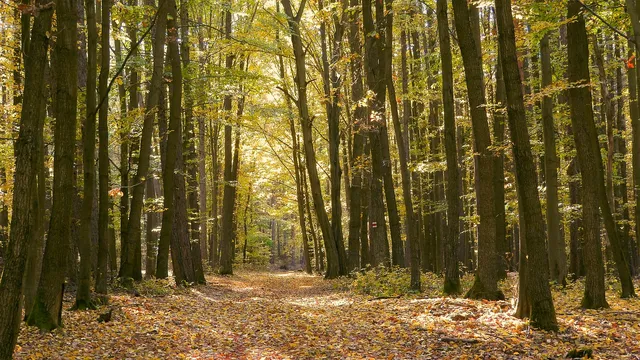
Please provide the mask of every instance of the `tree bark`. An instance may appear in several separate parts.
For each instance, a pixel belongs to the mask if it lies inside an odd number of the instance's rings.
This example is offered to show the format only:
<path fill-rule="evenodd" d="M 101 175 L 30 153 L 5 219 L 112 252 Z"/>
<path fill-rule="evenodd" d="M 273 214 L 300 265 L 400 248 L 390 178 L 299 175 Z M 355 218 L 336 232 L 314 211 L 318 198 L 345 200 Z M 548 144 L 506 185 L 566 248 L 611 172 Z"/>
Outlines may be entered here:
<path fill-rule="evenodd" d="M 437 0 L 437 19 L 442 71 L 442 99 L 444 111 L 444 135 L 447 164 L 446 178 L 447 182 L 447 212 L 448 226 L 445 245 L 445 269 L 444 292 L 449 295 L 461 293 L 457 255 L 457 245 L 459 241 L 459 205 L 458 182 L 459 172 L 457 162 L 457 155 L 456 132 L 453 89 L 453 69 L 450 42 L 446 0 Z"/>
<path fill-rule="evenodd" d="M 316 156 L 313 143 L 312 132 L 312 119 L 309 114 L 307 99 L 307 88 L 305 54 L 302 42 L 299 22 L 305 5 L 305 0 L 301 4 L 296 15 L 294 16 L 290 0 L 281 0 L 291 32 L 291 39 L 294 53 L 296 74 L 295 79 L 295 84 L 298 94 L 297 104 L 302 126 L 303 140 L 306 163 L 316 216 L 323 235 L 327 256 L 327 270 L 325 276 L 327 278 L 335 278 L 343 274 L 343 269 L 347 267 L 341 266 L 338 251 L 331 227 L 325 208 L 316 162 Z"/>
<path fill-rule="evenodd" d="M 388 92 L 396 143 L 397 145 L 400 163 L 403 198 L 405 209 L 405 218 L 406 240 L 409 244 L 410 250 L 411 290 L 420 291 L 420 259 L 419 244 L 417 241 L 417 229 L 415 219 L 411 189 L 411 175 L 408 166 L 409 157 L 400 120 L 392 74 L 392 63 L 393 15 L 392 0 L 386 0 L 387 10 L 386 29 L 388 36 L 386 37 L 385 54 L 386 58 L 385 65 L 387 66 L 386 75 Z M 401 241 L 393 243 L 393 253 L 394 263 L 401 266 L 405 266 L 404 248 Z"/>
<path fill-rule="evenodd" d="M 560 232 L 560 215 L 558 205 L 558 174 L 559 160 L 556 151 L 554 122 L 553 115 L 553 99 L 548 95 L 543 97 L 542 102 L 542 115 L 544 146 L 545 150 L 544 155 L 544 160 L 546 191 L 546 216 L 548 236 L 550 277 L 557 282 L 555 283 L 566 285 L 566 260 L 565 245 Z M 543 36 L 540 42 L 541 65 L 542 81 L 542 87 L 549 87 L 552 83 L 552 77 L 551 58 L 549 44 L 549 35 L 548 33 Z"/>
<path fill-rule="evenodd" d="M 362 168 L 364 164 L 363 153 L 365 138 L 365 131 L 362 126 L 366 123 L 367 109 L 363 104 L 364 90 L 362 76 L 362 48 L 358 18 L 359 0 L 350 0 L 350 5 L 353 10 L 349 14 L 349 30 L 348 39 L 350 50 L 351 98 L 356 107 L 353 113 L 353 135 L 350 165 L 352 178 L 350 182 L 349 227 L 348 243 L 349 247 L 349 270 L 352 271 L 363 266 L 360 261 L 360 242 L 368 240 L 360 238 L 361 228 L 365 224 L 361 221 L 362 193 Z"/>
<path fill-rule="evenodd" d="M 527 294 L 530 300 L 531 308 L 530 317 L 532 325 L 538 328 L 554 331 L 558 329 L 552 297 L 548 281 L 548 268 L 543 218 L 536 180 L 536 172 L 527 124 L 516 50 L 514 23 L 511 8 L 511 0 L 496 0 L 496 16 L 499 34 L 499 49 L 503 62 L 502 67 L 507 97 L 507 104 L 508 120 L 514 160 L 517 176 L 517 185 L 520 190 L 520 201 L 522 205 L 528 259 L 527 280 Z"/>
<path fill-rule="evenodd" d="M 77 13 L 75 0 L 56 0 L 57 38 L 54 48 L 53 60 L 56 65 L 55 112 L 56 120 L 54 133 L 55 145 L 52 216 L 43 260 L 42 271 L 33 309 L 29 315 L 27 323 L 48 331 L 52 330 L 62 325 L 61 320 L 62 300 L 69 243 L 73 200 L 73 174 L 75 146 L 77 100 Z"/>
<path fill-rule="evenodd" d="M 38 165 L 37 152 L 42 133 L 38 133 L 39 123 L 44 121 L 44 90 L 41 83 L 45 73 L 49 40 L 48 32 L 50 31 L 53 8 L 41 10 L 34 19 L 29 44 L 25 44 L 25 76 L 22 109 L 18 137 L 14 146 L 15 152 L 15 168 L 11 223 L 9 240 L 4 250 L 4 267 L 0 284 L 0 358 L 11 359 L 18 335 L 21 313 L 21 301 L 24 271 L 28 250 L 32 246 L 33 230 L 30 225 L 31 207 L 34 185 L 34 180 Z M 36 5 L 41 6 L 47 3 L 43 0 L 38 0 Z M 22 36 L 29 38 L 28 26 Z"/>
<path fill-rule="evenodd" d="M 133 180 L 133 189 L 126 234 L 129 238 L 125 243 L 134 244 L 141 238 L 141 224 L 145 187 L 150 187 L 144 183 L 154 180 L 150 177 L 149 171 L 152 148 L 153 131 L 155 115 L 159 106 L 161 89 L 164 71 L 164 45 L 167 34 L 167 0 L 159 0 L 158 11 L 152 43 L 153 59 L 153 70 L 147 98 L 140 143 L 140 150 L 137 170 Z M 124 278 L 130 277 L 135 279 L 139 275 L 134 272 L 136 258 L 135 253 L 127 254 L 126 262 L 122 264 L 120 276 Z"/>
<path fill-rule="evenodd" d="M 572 129 L 577 151 L 577 158 L 579 162 L 582 184 L 582 217 L 584 233 L 583 249 L 586 277 L 584 296 L 582 300 L 582 306 L 586 308 L 601 308 L 608 307 L 605 297 L 604 276 L 604 267 L 599 234 L 600 226 L 598 207 L 598 182 L 597 177 L 603 175 L 598 173 L 598 164 L 601 160 L 593 114 L 591 93 L 588 87 L 572 87 L 569 91 Z M 581 7 L 580 3 L 574 0 L 569 0 L 567 18 L 577 17 L 577 21 L 567 24 L 569 75 L 569 82 L 576 85 L 590 83 L 588 42 L 584 19 L 580 14 Z"/>
<path fill-rule="evenodd" d="M 498 278 L 496 248 L 495 244 L 496 238 L 495 207 L 494 201 L 493 168 L 494 157 L 490 148 L 491 142 L 485 106 L 486 105 L 482 75 L 481 60 L 475 38 L 468 36 L 462 36 L 458 39 L 462 55 L 471 112 L 472 127 L 474 142 L 476 173 L 476 188 L 477 208 L 480 219 L 480 223 L 478 227 L 478 263 L 474 285 L 465 296 L 469 298 L 497 300 L 505 298 L 497 285 Z M 453 6 L 456 30 L 458 34 L 468 34 L 472 33 L 466 0 L 453 0 Z"/>
<path fill-rule="evenodd" d="M 94 0 L 87 0 L 85 4 L 88 40 L 86 102 L 85 124 L 83 130 L 83 168 L 84 172 L 83 187 L 82 209 L 81 213 L 79 241 L 80 262 L 78 278 L 78 288 L 76 294 L 76 302 L 74 307 L 81 310 L 94 307 L 91 301 L 90 287 L 91 273 L 91 230 L 95 184 L 96 111 L 97 54 L 97 45 L 98 41 Z"/>

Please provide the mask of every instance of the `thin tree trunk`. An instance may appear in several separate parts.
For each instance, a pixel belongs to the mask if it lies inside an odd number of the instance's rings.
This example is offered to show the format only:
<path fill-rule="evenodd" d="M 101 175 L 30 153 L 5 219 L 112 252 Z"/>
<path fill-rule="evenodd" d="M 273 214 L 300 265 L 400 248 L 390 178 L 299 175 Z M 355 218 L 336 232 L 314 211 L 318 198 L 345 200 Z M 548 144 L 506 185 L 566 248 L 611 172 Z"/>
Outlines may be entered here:
<path fill-rule="evenodd" d="M 91 301 L 90 289 L 91 281 L 91 230 L 95 184 L 96 112 L 95 114 L 96 102 L 97 58 L 97 48 L 98 40 L 95 13 L 95 0 L 85 0 L 88 41 L 86 100 L 86 107 L 85 122 L 83 130 L 83 167 L 84 171 L 82 209 L 81 213 L 79 241 L 80 263 L 78 279 L 78 289 L 76 293 L 76 302 L 74 307 L 81 310 L 94 307 Z"/>
<path fill-rule="evenodd" d="M 545 151 L 544 160 L 546 191 L 546 215 L 548 236 L 549 252 L 549 263 L 551 279 L 555 280 L 559 284 L 566 285 L 566 260 L 565 245 L 560 232 L 560 216 L 558 204 L 558 174 L 559 160 L 556 153 L 555 134 L 553 114 L 553 101 L 551 96 L 544 96 L 542 100 L 542 113 L 544 145 Z M 549 35 L 548 33 L 543 36 L 540 42 L 541 65 L 542 81 L 542 87 L 549 87 L 552 83 L 552 75 L 551 60 L 549 44 Z"/>
<path fill-rule="evenodd" d="M 233 211 L 235 206 L 234 201 L 234 185 L 231 184 L 232 178 L 232 156 L 232 127 L 229 123 L 231 118 L 232 103 L 232 99 L 231 95 L 225 95 L 223 103 L 223 107 L 226 125 L 224 127 L 224 172 L 223 176 L 224 182 L 221 232 L 220 251 L 220 262 L 219 273 L 222 275 L 232 274 L 233 270 Z M 224 13 L 225 36 L 228 40 L 231 36 L 232 26 L 232 15 L 228 8 Z M 234 60 L 234 55 L 230 53 L 226 56 L 225 67 L 228 71 L 232 69 Z"/>
<path fill-rule="evenodd" d="M 640 237 L 640 160 L 640 111 L 638 111 L 640 104 L 637 99 L 637 91 L 640 80 L 640 68 L 637 61 L 634 63 L 636 72 L 635 80 L 636 98 L 631 98 L 632 106 L 636 110 L 630 110 L 632 130 L 632 165 L 635 202 L 635 206 L 636 242 Z M 627 7 L 626 8 L 630 16 L 634 34 L 636 58 L 640 55 L 638 51 L 640 42 L 640 2 L 636 1 L 634 6 L 633 0 L 626 0 Z M 639 255 L 636 250 L 635 256 L 637 259 Z M 631 76 L 629 85 L 631 93 Z"/>
<path fill-rule="evenodd" d="M 459 205 L 458 182 L 459 172 L 457 162 L 457 155 L 456 132 L 453 89 L 453 69 L 450 42 L 446 0 L 437 0 L 437 18 L 442 68 L 442 99 L 444 110 L 444 134 L 447 165 L 447 213 L 448 225 L 447 238 L 445 244 L 445 271 L 444 290 L 445 294 L 457 294 L 461 292 L 457 255 L 457 245 L 459 241 Z"/>
<path fill-rule="evenodd" d="M 107 279 L 108 275 L 107 268 L 108 256 L 109 230 L 111 202 L 109 194 L 109 173 L 110 175 L 109 150 L 108 109 L 108 103 L 106 99 L 108 93 L 109 66 L 110 62 L 110 33 L 111 1 L 102 1 L 101 22 L 102 27 L 101 34 L 101 69 L 99 77 L 99 99 L 105 99 L 99 110 L 98 129 L 99 146 L 98 153 L 99 181 L 98 238 L 98 247 L 97 270 L 95 274 L 96 292 L 102 295 L 107 295 Z"/>
<path fill-rule="evenodd" d="M 411 251 L 410 266 L 411 264 L 411 290 L 420 291 L 420 261 L 419 244 L 417 241 L 417 230 L 415 220 L 411 190 L 411 177 L 408 165 L 409 157 L 405 143 L 405 138 L 400 120 L 392 74 L 392 49 L 393 19 L 392 0 L 386 0 L 387 9 L 386 30 L 388 35 L 386 38 L 385 53 L 386 59 L 385 64 L 388 68 L 385 72 L 392 118 L 400 163 L 402 188 L 405 211 L 405 218 L 406 240 L 410 245 Z M 400 266 L 406 266 L 404 248 L 401 241 L 394 243 L 392 237 L 393 252 L 392 252 L 394 263 Z"/>

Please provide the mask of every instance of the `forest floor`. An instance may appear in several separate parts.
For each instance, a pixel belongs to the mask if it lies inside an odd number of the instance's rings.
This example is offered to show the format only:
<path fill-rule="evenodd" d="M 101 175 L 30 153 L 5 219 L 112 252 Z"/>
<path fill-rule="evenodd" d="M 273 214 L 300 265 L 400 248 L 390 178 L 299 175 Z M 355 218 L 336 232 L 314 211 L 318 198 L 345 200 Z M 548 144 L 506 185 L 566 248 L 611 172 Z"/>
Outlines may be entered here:
<path fill-rule="evenodd" d="M 230 277 L 209 276 L 207 285 L 177 289 L 168 282 L 146 281 L 136 292 L 116 290 L 110 299 L 110 304 L 94 311 L 68 311 L 73 304 L 72 294 L 65 298 L 63 317 L 64 327 L 44 334 L 33 328 L 22 327 L 15 354 L 17 359 L 100 358 L 135 359 L 139 358 L 180 359 L 453 359 L 478 358 L 482 359 L 563 358 L 572 349 L 591 348 L 596 359 L 640 359 L 640 299 L 622 300 L 616 298 L 615 283 L 607 293 L 611 309 L 596 311 L 579 309 L 582 289 L 579 282 L 553 291 L 560 329 L 556 334 L 531 329 L 526 322 L 512 317 L 514 291 L 506 288 L 507 302 L 487 302 L 441 297 L 436 290 L 411 297 L 381 298 L 354 294 L 347 279 L 330 281 L 298 272 L 241 272 Z M 109 309 L 113 309 L 111 321 L 102 323 L 96 318 Z M 513 279 L 505 286 L 512 287 Z"/>

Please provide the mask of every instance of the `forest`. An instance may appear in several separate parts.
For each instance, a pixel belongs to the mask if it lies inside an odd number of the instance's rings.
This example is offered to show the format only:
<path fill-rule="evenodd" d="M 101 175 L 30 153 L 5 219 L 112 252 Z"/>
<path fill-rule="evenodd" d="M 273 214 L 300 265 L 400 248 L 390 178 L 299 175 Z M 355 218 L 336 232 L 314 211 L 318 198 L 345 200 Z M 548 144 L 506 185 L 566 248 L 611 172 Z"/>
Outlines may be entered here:
<path fill-rule="evenodd" d="M 637 359 L 640 354 L 640 196 L 640 64 L 636 62 L 640 40 L 640 0 L 623 0 L 0 0 L 0 359 L 146 358 L 161 359 L 503 359 L 574 358 Z"/>

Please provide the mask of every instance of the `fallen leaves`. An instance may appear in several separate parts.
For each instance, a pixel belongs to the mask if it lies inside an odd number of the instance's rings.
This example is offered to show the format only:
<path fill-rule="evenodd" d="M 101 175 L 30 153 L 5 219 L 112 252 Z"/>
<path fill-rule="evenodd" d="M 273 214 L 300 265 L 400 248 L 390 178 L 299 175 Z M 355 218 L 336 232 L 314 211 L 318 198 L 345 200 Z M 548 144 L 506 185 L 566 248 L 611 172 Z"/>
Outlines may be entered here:
<path fill-rule="evenodd" d="M 22 328 L 14 356 L 19 359 L 98 358 L 271 359 L 436 359 L 448 358 L 469 359 L 563 358 L 571 349 L 590 348 L 596 358 L 629 358 L 640 353 L 640 299 L 618 300 L 615 291 L 608 291 L 609 309 L 601 311 L 579 309 L 582 285 L 575 283 L 564 289 L 554 288 L 560 332 L 550 333 L 531 329 L 526 321 L 514 318 L 512 302 L 487 302 L 441 297 L 438 284 L 425 284 L 426 292 L 412 297 L 397 297 L 368 301 L 371 297 L 353 294 L 343 280 L 329 281 L 299 273 L 253 273 L 226 277 L 208 277 L 208 285 L 168 290 L 165 283 L 155 284 L 165 290 L 161 292 L 140 290 L 141 297 L 120 291 L 111 296 L 111 304 L 94 311 L 68 311 L 69 303 L 65 303 L 64 328 L 44 334 L 33 328 Z M 110 322 L 98 323 L 96 317 L 110 308 L 114 309 Z M 509 288 L 517 281 L 513 278 L 503 285 Z"/>

